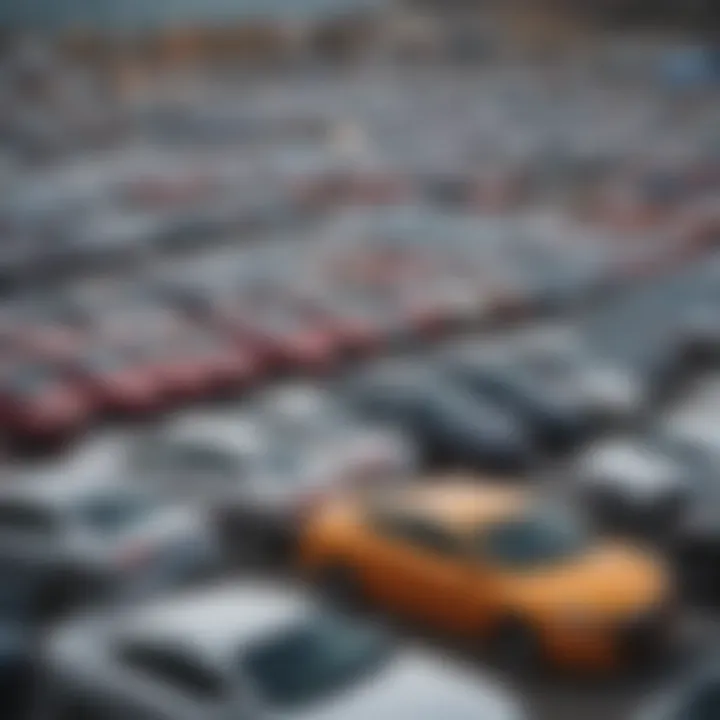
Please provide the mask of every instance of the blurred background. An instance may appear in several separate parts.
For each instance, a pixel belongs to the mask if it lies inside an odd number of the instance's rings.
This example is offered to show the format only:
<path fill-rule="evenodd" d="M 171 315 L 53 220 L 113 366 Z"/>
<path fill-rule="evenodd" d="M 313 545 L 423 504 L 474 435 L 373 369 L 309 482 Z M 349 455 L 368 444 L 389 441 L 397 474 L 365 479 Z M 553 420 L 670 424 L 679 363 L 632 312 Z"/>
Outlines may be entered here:
<path fill-rule="evenodd" d="M 8 0 L 0 5 L 0 701 L 8 720 L 226 720 L 232 718 L 515 720 L 720 720 L 720 97 L 720 5 L 709 0 Z"/>

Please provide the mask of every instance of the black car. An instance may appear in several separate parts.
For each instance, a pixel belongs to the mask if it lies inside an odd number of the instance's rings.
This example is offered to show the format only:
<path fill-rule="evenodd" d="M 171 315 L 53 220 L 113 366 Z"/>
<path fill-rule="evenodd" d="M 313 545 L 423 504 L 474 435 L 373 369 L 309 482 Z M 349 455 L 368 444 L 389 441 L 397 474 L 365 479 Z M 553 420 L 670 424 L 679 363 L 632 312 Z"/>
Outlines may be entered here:
<path fill-rule="evenodd" d="M 488 399 L 473 397 L 460 385 L 433 369 L 413 362 L 393 361 L 370 370 L 346 382 L 341 391 L 359 412 L 376 421 L 398 426 L 410 436 L 421 450 L 424 462 L 431 466 L 468 467 L 498 471 L 516 471 L 526 468 L 536 456 L 536 447 L 524 424 L 503 406 Z"/>
<path fill-rule="evenodd" d="M 621 421 L 637 412 L 642 402 L 638 385 L 630 374 L 585 352 L 571 334 L 539 331 L 533 335 L 525 334 L 492 343 L 473 341 L 443 349 L 437 367 L 479 400 L 489 399 L 505 408 L 524 422 L 540 445 L 549 450 L 567 449 L 586 437 L 591 431 L 615 421 Z"/>

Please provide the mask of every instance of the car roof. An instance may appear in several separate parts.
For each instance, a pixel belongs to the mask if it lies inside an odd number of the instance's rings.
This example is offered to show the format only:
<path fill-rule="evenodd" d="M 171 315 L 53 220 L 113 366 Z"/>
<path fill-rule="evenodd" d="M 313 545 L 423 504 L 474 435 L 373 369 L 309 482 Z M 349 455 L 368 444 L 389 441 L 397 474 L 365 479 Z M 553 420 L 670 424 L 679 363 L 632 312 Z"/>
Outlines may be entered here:
<path fill-rule="evenodd" d="M 427 485 L 399 489 L 370 500 L 370 506 L 379 511 L 397 512 L 410 517 L 424 518 L 434 522 L 456 526 L 476 526 L 512 517 L 519 512 L 531 502 L 529 494 L 517 489 L 498 486 L 490 483 L 488 478 L 475 478 L 460 476 L 436 478 Z"/>
<path fill-rule="evenodd" d="M 290 588 L 278 582 L 252 580 L 243 582 L 231 582 L 219 586 L 161 600 L 131 610 L 119 622 L 117 640 L 130 644 L 153 645 L 175 647 L 198 654 L 203 661 L 216 666 L 231 660 L 245 646 L 304 617 L 313 610 L 314 604 L 302 591 Z"/>

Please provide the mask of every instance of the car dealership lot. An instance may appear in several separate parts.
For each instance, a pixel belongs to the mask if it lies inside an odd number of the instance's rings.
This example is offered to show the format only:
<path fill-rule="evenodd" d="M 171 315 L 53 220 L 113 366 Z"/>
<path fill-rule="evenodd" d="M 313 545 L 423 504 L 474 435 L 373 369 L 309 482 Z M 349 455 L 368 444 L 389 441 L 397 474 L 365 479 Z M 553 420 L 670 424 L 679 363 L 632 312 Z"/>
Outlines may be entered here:
<path fill-rule="evenodd" d="M 0 432 L 9 451 L 0 495 L 0 629 L 7 625 L 10 642 L 0 681 L 19 687 L 38 657 L 26 636 L 47 623 L 68 628 L 52 657 L 52 688 L 70 702 L 67 720 L 76 720 L 75 695 L 100 693 L 97 720 L 116 720 L 107 706 L 148 709 L 139 686 L 113 683 L 113 663 L 95 667 L 87 659 L 106 645 L 93 611 L 120 604 L 131 617 L 144 603 L 157 601 L 163 613 L 192 585 L 199 604 L 178 610 L 165 641 L 188 632 L 188 655 L 157 649 L 154 622 L 142 626 L 128 665 L 162 690 L 163 682 L 211 694 L 218 689 L 209 667 L 196 663 L 242 621 L 211 589 L 227 581 L 244 585 L 250 597 L 272 580 L 290 594 L 306 582 L 298 550 L 322 557 L 320 540 L 331 536 L 316 519 L 346 498 L 396 514 L 343 535 L 358 557 L 380 566 L 401 558 L 375 585 L 375 604 L 357 577 L 328 572 L 344 599 L 381 613 L 400 635 L 430 649 L 432 672 L 422 666 L 397 685 L 412 712 L 415 690 L 432 705 L 449 687 L 457 688 L 459 720 L 469 716 L 463 698 L 510 698 L 490 705 L 484 720 L 512 720 L 515 700 L 526 708 L 526 720 L 635 720 L 637 706 L 711 652 L 720 638 L 716 530 L 720 528 L 720 420 L 716 380 L 720 325 L 716 95 L 679 113 L 682 101 L 666 87 L 614 83 L 579 67 L 575 74 L 521 64 L 466 73 L 430 69 L 273 78 L 238 87 L 220 82 L 212 101 L 155 99 L 127 120 L 111 149 L 82 148 L 9 179 L 0 231 L 8 249 L 0 259 L 7 294 L 0 307 Z M 488 529 L 495 546 L 430 520 L 474 507 L 505 507 L 492 493 L 513 489 L 532 496 L 543 510 L 498 510 Z M 631 520 L 618 549 L 605 547 L 610 529 L 595 517 L 613 490 Z M 621 632 L 624 652 L 654 648 L 671 631 L 673 648 L 658 667 L 614 665 Z M 13 580 L 38 575 L 42 621 L 20 612 Z M 453 625 L 465 616 L 470 650 L 455 638 L 430 636 L 439 618 Z M 278 687 L 294 697 L 297 668 L 280 653 Z M 422 517 L 410 517 L 411 502 L 392 504 L 393 492 L 428 493 Z M 682 448 L 654 441 L 666 418 Z M 93 602 L 64 627 L 64 602 Z M 676 548 L 693 549 L 694 582 Z M 56 594 L 58 583 L 76 588 L 75 598 Z M 546 665 L 537 677 L 517 660 Z M 452 490 L 460 472 L 468 484 L 459 496 Z M 454 675 L 468 665 L 473 683 Z M 177 503 L 192 516 L 177 522 Z M 478 626 L 487 621 L 490 636 L 482 638 Z"/>

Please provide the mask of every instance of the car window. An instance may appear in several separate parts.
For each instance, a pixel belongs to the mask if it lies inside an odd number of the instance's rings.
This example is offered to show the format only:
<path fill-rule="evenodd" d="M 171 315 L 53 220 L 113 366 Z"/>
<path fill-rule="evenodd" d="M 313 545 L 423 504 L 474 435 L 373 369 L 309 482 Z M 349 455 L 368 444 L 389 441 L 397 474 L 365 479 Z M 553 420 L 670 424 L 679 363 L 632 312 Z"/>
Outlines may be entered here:
<path fill-rule="evenodd" d="M 269 638 L 262 640 L 249 649 L 241 659 L 241 668 L 266 702 L 272 705 L 289 707 L 317 701 L 350 685 L 366 674 L 379 668 L 390 653 L 390 645 L 385 635 L 374 628 L 369 628 L 329 613 L 310 618 Z"/>
<path fill-rule="evenodd" d="M 172 648 L 140 644 L 132 644 L 121 647 L 120 656 L 126 666 L 152 680 L 192 697 L 204 700 L 213 700 L 223 696 L 224 684 L 222 678 L 186 653 Z"/>
<path fill-rule="evenodd" d="M 383 536 L 412 546 L 418 549 L 442 555 L 455 556 L 461 554 L 462 548 L 460 539 L 445 529 L 429 521 L 400 514 L 396 514 L 380 511 L 371 516 L 370 521 L 374 530 Z"/>
<path fill-rule="evenodd" d="M 520 516 L 496 523 L 477 532 L 473 540 L 473 544 L 478 554 L 501 566 L 516 569 L 533 569 L 561 562 L 577 556 L 586 550 L 591 541 L 589 531 L 580 520 L 570 513 L 559 510 L 542 508 Z"/>
<path fill-rule="evenodd" d="M 18 533 L 41 537 L 51 537 L 57 530 L 57 519 L 50 510 L 30 504 L 17 502 L 13 503 L 7 502 L 0 505 L 0 534 L 7 532 Z"/>

